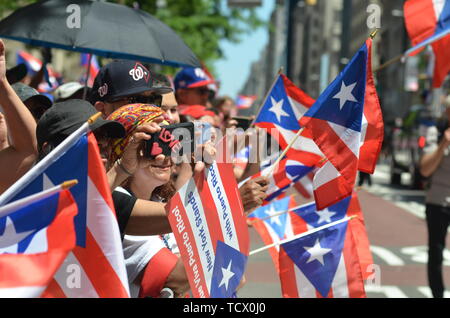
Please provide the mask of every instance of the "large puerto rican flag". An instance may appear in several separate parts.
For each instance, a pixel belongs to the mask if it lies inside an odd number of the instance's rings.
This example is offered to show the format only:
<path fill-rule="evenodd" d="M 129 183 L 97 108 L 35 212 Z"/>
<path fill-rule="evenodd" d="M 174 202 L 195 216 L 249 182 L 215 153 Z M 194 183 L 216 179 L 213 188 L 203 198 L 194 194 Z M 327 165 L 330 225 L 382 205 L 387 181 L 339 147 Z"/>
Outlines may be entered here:
<path fill-rule="evenodd" d="M 353 233 L 355 246 L 358 257 L 363 278 L 366 279 L 372 274 L 373 259 L 370 249 L 370 245 L 364 221 L 363 215 L 358 198 L 355 192 L 350 196 L 323 210 L 318 210 L 314 203 L 307 204 L 290 211 L 290 218 L 294 234 L 300 234 L 345 218 L 355 216 L 351 223 L 351 229 Z"/>
<path fill-rule="evenodd" d="M 55 274 L 68 254 L 75 246 L 74 217 L 77 213 L 77 206 L 69 190 L 63 190 L 59 187 L 51 189 L 9 204 L 0 208 L 0 298 L 17 298 L 40 297 L 52 280 Z"/>
<path fill-rule="evenodd" d="M 78 208 L 78 213 L 75 219 L 76 242 L 77 246 L 71 251 L 58 271 L 49 287 L 44 294 L 45 297 L 129 297 L 128 282 L 124 260 L 120 234 L 110 191 L 105 171 L 94 135 L 89 130 L 89 125 L 86 123 L 64 141 L 5 192 L 0 197 L 0 206 L 52 187 L 67 180 L 76 179 L 79 183 L 70 189 Z M 80 275 L 76 287 L 67 285 L 67 281 L 73 280 L 72 276 L 75 270 Z M 31 234 L 29 242 L 31 242 L 33 234 Z"/>
<path fill-rule="evenodd" d="M 283 297 L 294 298 L 357 298 L 366 297 L 363 279 L 355 245 L 354 236 L 350 226 L 353 221 L 346 218 L 332 223 L 328 226 L 309 233 L 294 240 L 282 244 L 280 251 L 280 275 Z"/>
<path fill-rule="evenodd" d="M 301 127 L 300 120 L 309 108 L 314 104 L 314 100 L 304 92 L 293 84 L 285 75 L 279 74 L 267 96 L 254 123 L 258 127 L 266 129 L 269 134 L 279 143 L 280 147 L 284 150 L 294 138 L 298 131 Z M 312 140 L 309 132 L 305 130 L 292 146 L 288 153 L 300 153 L 304 155 L 305 160 L 318 162 L 322 159 L 323 154 Z"/>
<path fill-rule="evenodd" d="M 431 44 L 436 58 L 434 70 L 433 87 L 441 87 L 444 80 L 450 70 L 450 61 L 448 52 L 450 48 L 450 0 L 407 0 L 404 5 L 404 10 L 405 22 L 408 33 L 412 43 L 413 47 L 406 52 L 407 55 L 416 53 L 427 44 Z"/>
<path fill-rule="evenodd" d="M 228 298 L 233 296 L 240 282 L 246 266 L 249 249 L 249 238 L 248 229 L 240 197 L 231 164 L 223 163 L 215 163 L 207 170 L 207 176 L 200 174 L 183 186 L 166 206 L 170 223 L 180 251 L 194 297 L 209 298 Z"/>
<path fill-rule="evenodd" d="M 248 216 L 256 230 L 265 244 L 268 245 L 285 240 L 314 229 L 343 219 L 346 217 L 356 216 L 356 220 L 352 220 L 352 231 L 354 235 L 356 249 L 363 278 L 366 279 L 372 274 L 371 270 L 373 262 L 369 241 L 365 227 L 363 215 L 360 206 L 356 193 L 351 196 L 323 210 L 317 210 L 315 203 L 310 203 L 300 206 L 296 206 L 295 201 L 290 197 L 275 201 L 268 205 L 259 208 Z M 277 271 L 279 273 L 279 254 L 280 250 L 279 245 L 270 248 L 269 251 Z"/>
<path fill-rule="evenodd" d="M 300 122 L 312 134 L 312 138 L 328 160 L 316 173 L 314 179 L 314 192 L 317 208 L 321 210 L 343 199 L 352 193 L 358 169 L 373 172 L 382 141 L 382 135 L 378 134 L 372 146 L 362 151 L 368 157 L 367 162 L 364 166 L 360 168 L 360 145 L 365 141 L 367 133 L 363 129 L 363 115 L 365 107 L 375 105 L 379 107 L 377 99 L 375 104 L 376 90 L 372 87 L 373 81 L 366 85 L 368 78 L 367 74 L 371 71 L 367 65 L 370 60 L 370 52 L 372 40 L 368 39 L 346 67 L 321 95 L 313 106 L 305 113 Z M 371 94 L 366 94 L 366 87 L 370 87 Z M 382 121 L 381 112 L 375 120 Z M 379 130 L 382 124 L 376 126 Z"/>

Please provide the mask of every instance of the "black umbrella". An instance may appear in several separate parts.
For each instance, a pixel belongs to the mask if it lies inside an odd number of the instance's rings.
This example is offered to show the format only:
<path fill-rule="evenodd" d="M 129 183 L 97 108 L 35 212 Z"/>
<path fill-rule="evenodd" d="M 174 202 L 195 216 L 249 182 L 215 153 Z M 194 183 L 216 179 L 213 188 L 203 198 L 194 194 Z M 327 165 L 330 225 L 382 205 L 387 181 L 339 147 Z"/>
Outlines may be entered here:
<path fill-rule="evenodd" d="M 146 12 L 118 4 L 88 0 L 44 0 L 19 9 L 6 18 L 0 21 L 0 37 L 19 41 L 38 46 L 50 47 L 93 54 L 110 58 L 117 58 L 137 60 L 144 62 L 163 64 L 177 67 L 184 66 L 200 66 L 199 62 L 191 50 L 175 32 L 165 24 Z"/>

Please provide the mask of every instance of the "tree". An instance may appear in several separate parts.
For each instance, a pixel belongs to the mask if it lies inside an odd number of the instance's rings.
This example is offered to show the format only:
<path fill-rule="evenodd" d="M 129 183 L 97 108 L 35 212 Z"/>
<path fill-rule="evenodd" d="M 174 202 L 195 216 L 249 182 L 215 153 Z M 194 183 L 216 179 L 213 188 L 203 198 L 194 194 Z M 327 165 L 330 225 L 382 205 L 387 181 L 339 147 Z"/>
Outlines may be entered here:
<path fill-rule="evenodd" d="M 266 24 L 256 14 L 255 10 L 251 9 L 244 9 L 228 8 L 226 5 L 226 0 L 154 0 L 110 0 L 110 2 L 114 2 L 132 7 L 137 7 L 151 14 L 172 28 L 185 42 L 193 51 L 199 59 L 204 63 L 212 70 L 212 62 L 224 56 L 220 46 L 220 40 L 226 40 L 236 43 L 240 42 L 240 36 L 247 32 Z M 38 0 L 0 0 L 0 16 L 3 17 L 10 12 L 24 6 L 37 1 Z M 117 22 L 120 23 L 120 17 L 117 17 Z"/>
<path fill-rule="evenodd" d="M 172 28 L 186 43 L 190 47 L 200 60 L 206 64 L 212 70 L 212 62 L 224 56 L 220 46 L 220 40 L 227 40 L 234 43 L 240 42 L 240 36 L 247 32 L 266 24 L 257 15 L 254 9 L 232 9 L 227 7 L 225 0 L 195 0 L 190 1 L 168 0 L 117 0 L 115 2 L 124 3 L 130 6 L 134 4 L 138 4 L 139 8 L 153 15 Z"/>

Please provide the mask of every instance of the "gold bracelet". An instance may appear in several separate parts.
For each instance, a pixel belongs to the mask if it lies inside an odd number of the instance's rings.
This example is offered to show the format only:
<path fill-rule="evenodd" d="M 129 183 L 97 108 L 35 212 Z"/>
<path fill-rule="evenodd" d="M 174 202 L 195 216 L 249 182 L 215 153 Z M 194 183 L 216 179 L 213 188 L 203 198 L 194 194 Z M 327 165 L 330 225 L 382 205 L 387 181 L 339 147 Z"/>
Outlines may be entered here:
<path fill-rule="evenodd" d="M 116 161 L 120 169 L 124 172 L 129 176 L 131 176 L 134 174 L 130 173 L 125 167 L 124 168 L 121 162 L 121 158 L 120 158 Z"/>

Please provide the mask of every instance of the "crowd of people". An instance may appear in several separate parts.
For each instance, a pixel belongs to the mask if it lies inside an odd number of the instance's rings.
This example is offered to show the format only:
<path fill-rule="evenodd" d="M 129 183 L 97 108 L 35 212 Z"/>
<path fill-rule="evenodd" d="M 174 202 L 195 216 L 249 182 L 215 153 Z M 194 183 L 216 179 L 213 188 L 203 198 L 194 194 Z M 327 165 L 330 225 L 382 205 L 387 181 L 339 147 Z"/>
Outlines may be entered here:
<path fill-rule="evenodd" d="M 96 113 L 101 112 L 102 116 L 91 125 L 91 129 L 96 138 L 111 191 L 123 245 L 123 249 L 132 297 L 159 297 L 162 293 L 182 297 L 189 291 L 188 279 L 165 210 L 165 205 L 177 191 L 195 174 L 204 169 L 211 163 L 205 160 L 189 161 L 174 163 L 171 157 L 160 154 L 151 159 L 143 155 L 143 143 L 151 138 L 151 134 L 161 131 L 161 126 L 183 122 L 200 121 L 220 130 L 235 126 L 236 108 L 231 97 L 218 97 L 212 88 L 214 81 L 200 68 L 183 68 L 174 76 L 173 85 L 167 76 L 155 72 L 141 62 L 128 60 L 114 60 L 101 68 L 90 88 L 75 82 L 65 83 L 53 91 L 51 96 L 40 93 L 34 88 L 8 76 L 5 58 L 6 45 L 0 40 L 0 176 L 0 194 L 9 188 L 37 162 L 45 157 L 72 133 Z M 239 189 L 245 213 L 249 213 L 263 203 L 269 183 L 265 176 L 243 182 Z M 213 158 L 217 150 L 213 138 L 200 145 L 202 152 Z M 245 174 L 236 175 L 238 181 L 242 181 Z M 256 165 L 249 164 L 247 169 L 255 169 Z"/>

